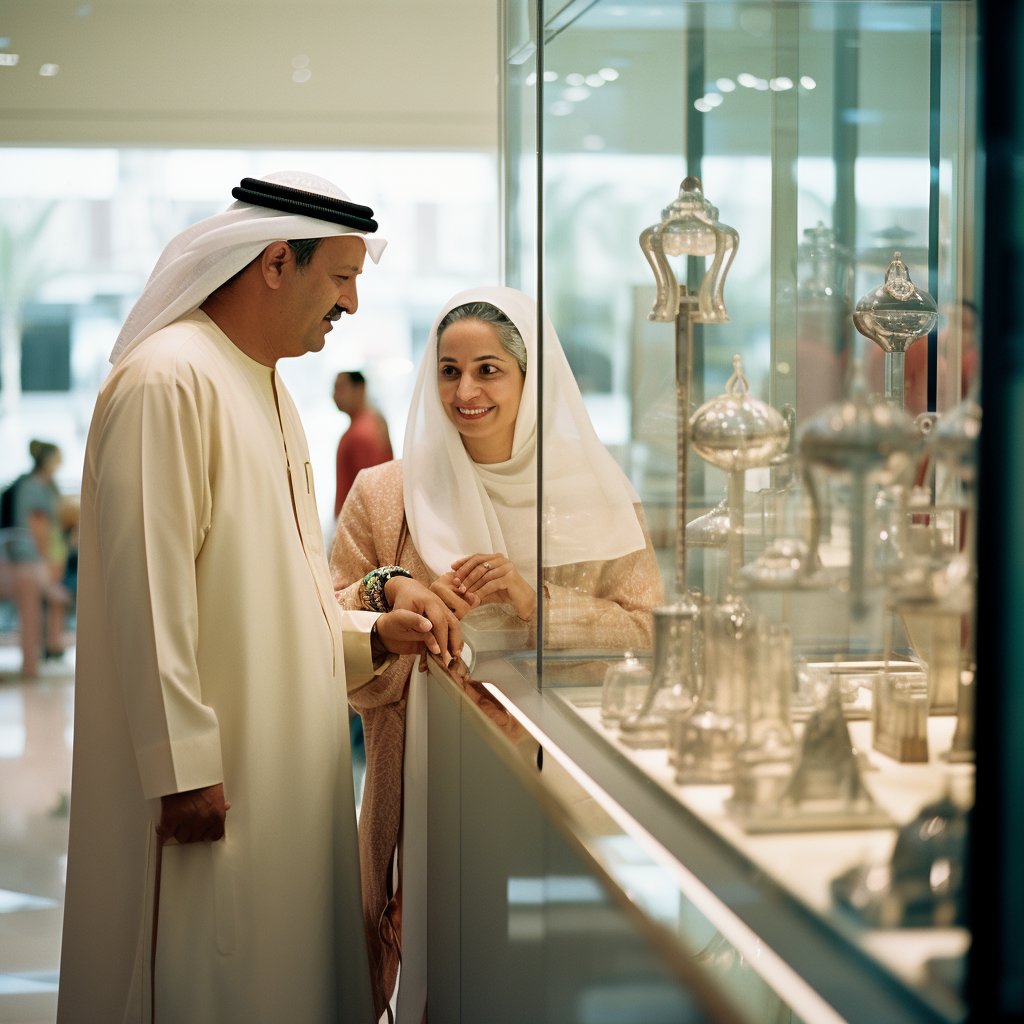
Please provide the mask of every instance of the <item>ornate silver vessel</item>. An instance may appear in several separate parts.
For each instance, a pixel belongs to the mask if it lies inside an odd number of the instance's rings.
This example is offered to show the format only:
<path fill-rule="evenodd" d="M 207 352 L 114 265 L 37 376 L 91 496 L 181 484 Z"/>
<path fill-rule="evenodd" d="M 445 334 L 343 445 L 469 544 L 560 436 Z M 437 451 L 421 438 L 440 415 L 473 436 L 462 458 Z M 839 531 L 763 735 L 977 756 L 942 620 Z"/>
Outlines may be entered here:
<path fill-rule="evenodd" d="M 916 287 L 910 279 L 906 265 L 902 261 L 900 252 L 896 252 L 893 260 L 886 271 L 882 285 L 866 294 L 858 301 L 853 316 L 853 322 L 859 332 L 879 345 L 886 354 L 886 398 L 896 403 L 902 409 L 904 405 L 904 380 L 905 352 L 911 345 L 934 329 L 938 318 L 936 302 L 930 294 Z"/>

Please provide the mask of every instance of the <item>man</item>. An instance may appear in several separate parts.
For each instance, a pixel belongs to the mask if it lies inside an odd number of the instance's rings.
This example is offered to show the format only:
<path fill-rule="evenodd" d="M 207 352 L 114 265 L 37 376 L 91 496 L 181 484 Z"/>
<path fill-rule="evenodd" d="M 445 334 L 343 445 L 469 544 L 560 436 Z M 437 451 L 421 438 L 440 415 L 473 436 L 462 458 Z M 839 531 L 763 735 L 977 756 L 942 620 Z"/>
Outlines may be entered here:
<path fill-rule="evenodd" d="M 339 516 L 346 497 L 360 470 L 393 460 L 393 455 L 386 422 L 377 410 L 369 405 L 366 398 L 366 380 L 361 372 L 352 371 L 339 373 L 335 381 L 333 397 L 338 410 L 350 416 L 350 425 L 340 440 L 337 451 L 335 517 Z"/>
<path fill-rule="evenodd" d="M 345 695 L 382 671 L 391 653 L 458 650 L 458 628 L 411 579 L 387 582 L 388 615 L 341 611 L 335 600 L 322 543 L 306 442 L 295 406 L 276 373 L 279 359 L 322 349 L 336 319 L 357 309 L 356 280 L 367 252 L 376 262 L 384 247 L 371 212 L 323 179 L 291 172 L 243 182 L 229 211 L 195 225 L 170 242 L 118 339 L 91 424 L 83 478 L 73 794 L 58 1019 L 63 1024 L 159 1020 L 161 1024 L 373 1022 L 362 917 Z"/>

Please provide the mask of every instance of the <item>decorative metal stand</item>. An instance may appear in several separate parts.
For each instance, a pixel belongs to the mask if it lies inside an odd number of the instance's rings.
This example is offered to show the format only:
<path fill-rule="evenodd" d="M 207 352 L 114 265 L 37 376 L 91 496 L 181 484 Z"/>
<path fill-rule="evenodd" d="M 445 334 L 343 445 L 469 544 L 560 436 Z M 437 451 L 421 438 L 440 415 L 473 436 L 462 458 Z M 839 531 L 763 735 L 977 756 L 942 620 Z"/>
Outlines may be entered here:
<path fill-rule="evenodd" d="M 877 805 L 864 784 L 842 710 L 837 682 L 832 682 L 823 706 L 813 713 L 805 727 L 799 760 L 781 796 L 775 802 L 749 803 L 735 800 L 730 803 L 730 809 L 747 833 L 797 832 L 891 827 L 894 823 L 887 813 Z"/>
<path fill-rule="evenodd" d="M 677 522 L 675 555 L 677 599 L 684 600 L 687 594 L 685 529 L 687 502 L 689 409 L 692 371 L 693 323 L 729 323 L 723 295 L 725 278 L 738 250 L 739 236 L 735 229 L 719 222 L 717 209 L 704 198 L 700 179 L 690 176 L 683 180 L 677 199 L 663 210 L 661 222 L 645 230 L 640 237 L 640 245 L 654 273 L 658 288 L 655 304 L 648 318 L 653 321 L 674 321 L 676 349 L 677 433 Z M 714 258 L 703 279 L 697 295 L 689 293 L 685 284 L 678 282 L 667 255 L 706 256 L 714 254 Z"/>
<path fill-rule="evenodd" d="M 675 541 L 675 602 L 655 611 L 656 630 L 655 669 L 647 699 L 639 715 L 622 723 L 623 740 L 643 746 L 666 743 L 669 717 L 691 710 L 699 689 L 693 671 L 694 657 L 684 653 L 684 648 L 695 649 L 700 625 L 700 603 L 687 591 L 686 528 L 689 439 L 689 413 L 693 351 L 693 323 L 728 323 L 723 293 L 725 279 L 739 246 L 738 232 L 718 220 L 718 210 L 704 198 L 699 178 L 689 176 L 682 182 L 677 199 L 663 210 L 661 222 L 646 229 L 640 236 L 640 244 L 656 278 L 658 293 L 649 320 L 675 322 L 677 422 L 677 521 Z M 715 256 L 695 296 L 678 281 L 667 256 Z"/>

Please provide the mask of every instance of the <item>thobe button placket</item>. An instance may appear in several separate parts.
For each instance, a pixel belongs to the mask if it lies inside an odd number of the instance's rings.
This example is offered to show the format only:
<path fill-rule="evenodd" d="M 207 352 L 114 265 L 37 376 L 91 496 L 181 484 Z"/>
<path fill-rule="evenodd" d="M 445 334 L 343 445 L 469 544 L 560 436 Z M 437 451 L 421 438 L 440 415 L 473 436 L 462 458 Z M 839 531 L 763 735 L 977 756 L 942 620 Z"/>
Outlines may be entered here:
<path fill-rule="evenodd" d="M 299 514 L 299 505 L 297 501 L 285 427 L 278 394 L 276 370 L 271 369 L 271 381 L 278 421 L 286 463 L 286 468 L 293 514 L 301 546 L 308 566 L 331 639 L 332 655 L 332 673 L 337 679 L 337 645 L 328 613 L 314 567 L 311 562 Z M 309 462 L 306 462 L 307 491 L 311 493 L 310 478 L 311 467 Z"/>

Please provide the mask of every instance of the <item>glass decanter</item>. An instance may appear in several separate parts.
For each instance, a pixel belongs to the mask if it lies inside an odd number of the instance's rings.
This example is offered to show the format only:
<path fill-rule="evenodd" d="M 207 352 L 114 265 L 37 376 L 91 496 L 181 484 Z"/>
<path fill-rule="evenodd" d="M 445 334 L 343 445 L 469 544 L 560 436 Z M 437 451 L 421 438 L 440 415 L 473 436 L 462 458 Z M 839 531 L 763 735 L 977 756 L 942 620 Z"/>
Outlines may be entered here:
<path fill-rule="evenodd" d="M 601 721 L 606 726 L 613 726 L 618 724 L 624 719 L 636 714 L 642 706 L 650 686 L 652 672 L 640 662 L 631 651 L 626 650 L 623 660 L 609 666 L 603 681 L 601 699 Z"/>

